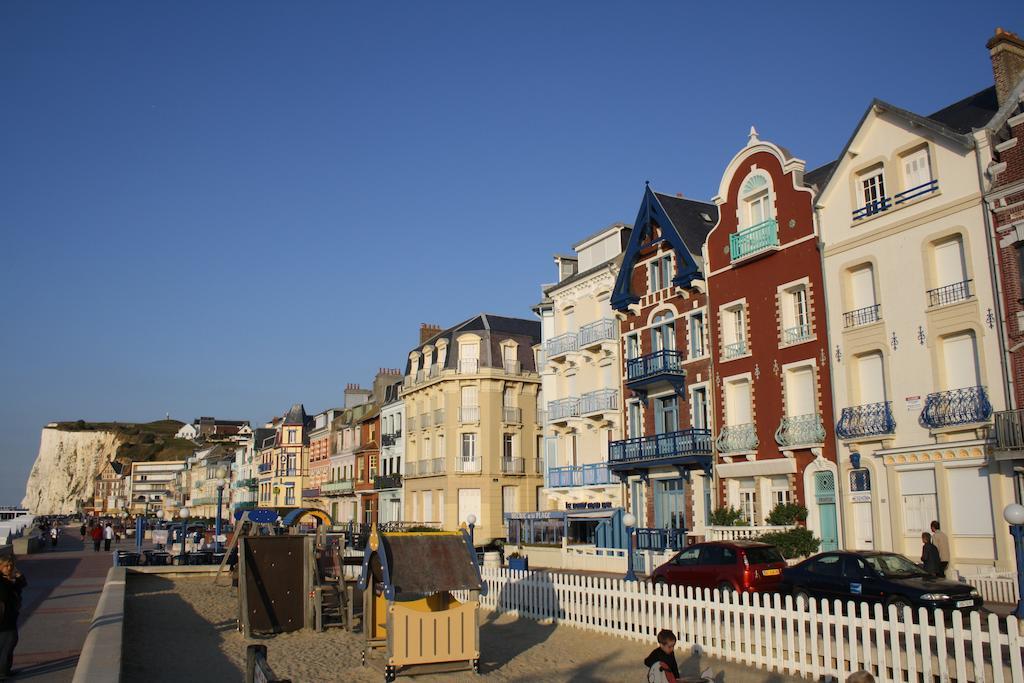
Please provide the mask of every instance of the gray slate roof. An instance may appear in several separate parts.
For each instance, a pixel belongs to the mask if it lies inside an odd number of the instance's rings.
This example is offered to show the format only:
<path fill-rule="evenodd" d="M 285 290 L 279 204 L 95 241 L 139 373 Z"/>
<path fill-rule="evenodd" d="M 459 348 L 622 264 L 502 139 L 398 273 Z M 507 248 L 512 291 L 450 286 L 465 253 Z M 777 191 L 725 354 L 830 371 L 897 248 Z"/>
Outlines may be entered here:
<path fill-rule="evenodd" d="M 698 265 L 703 269 L 702 247 L 706 240 L 707 236 L 718 220 L 718 209 L 715 204 L 663 194 L 655 191 L 654 194 L 662 206 L 687 249 Z"/>
<path fill-rule="evenodd" d="M 468 332 L 475 333 L 482 338 L 479 363 L 482 368 L 502 368 L 502 360 L 500 343 L 508 338 L 518 342 L 518 360 L 523 371 L 537 372 L 532 346 L 541 342 L 541 326 L 539 321 L 483 313 L 466 320 L 435 335 L 413 349 L 422 352 L 422 348 L 428 344 L 436 347 L 438 341 L 445 339 L 449 342 L 444 369 L 454 369 L 458 367 L 459 348 L 456 340 L 459 335 Z M 411 361 L 406 361 L 405 373 L 408 374 L 411 368 Z"/>

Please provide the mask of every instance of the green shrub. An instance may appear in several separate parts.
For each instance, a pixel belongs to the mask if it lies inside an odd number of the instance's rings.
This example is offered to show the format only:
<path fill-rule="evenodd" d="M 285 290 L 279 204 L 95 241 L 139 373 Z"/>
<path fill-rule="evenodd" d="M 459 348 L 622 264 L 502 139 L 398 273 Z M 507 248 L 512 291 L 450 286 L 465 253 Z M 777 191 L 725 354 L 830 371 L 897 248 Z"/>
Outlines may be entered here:
<path fill-rule="evenodd" d="M 420 533 L 425 532 L 436 532 L 439 530 L 437 528 L 426 526 L 411 526 L 403 531 L 410 532 L 416 532 Z"/>
<path fill-rule="evenodd" d="M 730 506 L 728 507 L 721 507 L 713 510 L 710 516 L 710 524 L 713 526 L 742 526 L 746 524 L 741 511 L 738 509 Z"/>
<path fill-rule="evenodd" d="M 821 543 L 820 539 L 814 537 L 813 533 L 808 528 L 798 527 L 786 531 L 763 534 L 756 539 L 761 542 L 773 545 L 777 548 L 784 558 L 789 559 L 808 556 L 817 552 Z"/>
<path fill-rule="evenodd" d="M 808 515 L 808 511 L 806 507 L 798 503 L 779 503 L 771 510 L 766 519 L 768 525 L 783 526 L 794 525 L 806 521 Z"/>

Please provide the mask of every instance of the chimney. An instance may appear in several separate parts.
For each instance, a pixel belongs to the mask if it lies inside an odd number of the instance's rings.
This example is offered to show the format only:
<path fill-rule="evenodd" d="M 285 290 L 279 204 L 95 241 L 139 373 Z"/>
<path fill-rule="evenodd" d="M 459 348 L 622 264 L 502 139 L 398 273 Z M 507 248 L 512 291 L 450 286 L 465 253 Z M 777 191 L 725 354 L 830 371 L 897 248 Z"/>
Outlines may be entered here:
<path fill-rule="evenodd" d="M 991 58 L 998 103 L 1001 108 L 1013 89 L 1024 76 L 1024 41 L 1016 34 L 1005 30 L 1000 27 L 996 29 L 994 36 L 986 44 Z"/>
<path fill-rule="evenodd" d="M 422 323 L 420 324 L 419 343 L 422 344 L 432 337 L 441 332 L 442 328 L 436 324 Z"/>

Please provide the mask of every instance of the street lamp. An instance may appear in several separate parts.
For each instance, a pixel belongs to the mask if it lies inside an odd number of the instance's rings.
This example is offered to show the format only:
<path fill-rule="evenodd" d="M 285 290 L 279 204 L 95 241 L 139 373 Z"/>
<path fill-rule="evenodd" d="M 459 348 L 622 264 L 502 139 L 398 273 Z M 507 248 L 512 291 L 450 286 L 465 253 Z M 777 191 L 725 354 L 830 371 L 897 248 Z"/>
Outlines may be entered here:
<path fill-rule="evenodd" d="M 475 514 L 470 513 L 466 519 L 468 525 L 471 545 L 475 547 L 474 536 L 474 531 L 477 520 L 477 518 Z"/>
<path fill-rule="evenodd" d="M 221 466 L 215 470 L 217 497 L 217 508 L 215 524 L 215 537 L 214 544 L 217 551 L 221 551 L 220 534 L 221 536 L 222 520 L 221 509 L 223 492 L 227 482 L 226 481 L 227 471 L 225 467 Z"/>
<path fill-rule="evenodd" d="M 1019 598 L 1014 614 L 1017 618 L 1024 618 L 1024 505 L 1016 504 L 1011 504 L 1004 507 L 1003 517 L 1010 526 L 1010 531 L 1015 543 L 1015 550 Z"/>
<path fill-rule="evenodd" d="M 187 532 L 187 522 L 190 515 L 190 510 L 186 507 L 182 507 L 179 511 L 179 515 L 182 521 L 181 524 L 182 529 L 181 534 L 181 552 L 179 560 L 179 565 L 184 565 L 185 561 L 185 547 Z"/>
<path fill-rule="evenodd" d="M 633 530 L 637 522 L 636 517 L 630 513 L 623 514 L 622 520 L 625 527 L 627 539 L 627 570 L 624 581 L 637 581 L 637 577 L 635 573 L 633 561 Z"/>

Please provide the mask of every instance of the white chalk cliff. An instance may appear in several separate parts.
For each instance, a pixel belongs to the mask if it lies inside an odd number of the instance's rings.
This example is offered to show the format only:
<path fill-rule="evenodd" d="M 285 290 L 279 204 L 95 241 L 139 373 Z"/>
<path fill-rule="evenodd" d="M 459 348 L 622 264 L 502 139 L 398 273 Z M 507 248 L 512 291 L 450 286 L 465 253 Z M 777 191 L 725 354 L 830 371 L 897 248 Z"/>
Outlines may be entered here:
<path fill-rule="evenodd" d="M 35 514 L 59 514 L 77 512 L 78 502 L 91 499 L 94 480 L 104 462 L 113 458 L 124 437 L 112 431 L 67 431 L 52 427 L 45 427 L 42 431 L 39 451 L 28 480 L 25 497 L 22 504 Z"/>

